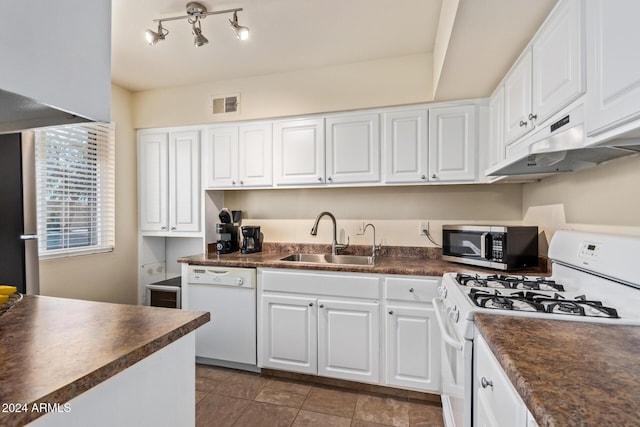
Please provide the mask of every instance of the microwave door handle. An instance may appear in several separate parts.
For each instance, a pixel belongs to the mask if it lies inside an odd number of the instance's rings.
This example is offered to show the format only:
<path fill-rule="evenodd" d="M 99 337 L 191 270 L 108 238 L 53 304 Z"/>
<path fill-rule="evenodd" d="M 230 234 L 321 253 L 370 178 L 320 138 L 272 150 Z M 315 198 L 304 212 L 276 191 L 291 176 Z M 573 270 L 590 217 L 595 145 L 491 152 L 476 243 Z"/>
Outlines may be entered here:
<path fill-rule="evenodd" d="M 481 245 L 480 250 L 482 259 L 488 259 L 487 248 L 487 243 L 486 245 L 487 237 L 488 233 L 485 232 L 481 234 Z"/>

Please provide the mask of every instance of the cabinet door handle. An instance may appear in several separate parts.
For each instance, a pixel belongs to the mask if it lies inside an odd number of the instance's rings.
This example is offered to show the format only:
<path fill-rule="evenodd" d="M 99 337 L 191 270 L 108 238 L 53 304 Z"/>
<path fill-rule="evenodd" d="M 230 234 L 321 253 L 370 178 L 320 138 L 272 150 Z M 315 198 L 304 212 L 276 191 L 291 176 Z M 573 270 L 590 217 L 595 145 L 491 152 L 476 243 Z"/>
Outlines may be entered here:
<path fill-rule="evenodd" d="M 421 177 L 422 180 L 425 180 L 426 178 L 425 174 L 424 176 L 423 174 Z"/>
<path fill-rule="evenodd" d="M 389 315 L 393 315 L 393 311 L 391 310 L 387 313 L 389 313 Z"/>
<path fill-rule="evenodd" d="M 165 230 L 168 228 L 166 226 L 162 226 L 161 229 L 161 230 Z"/>
<path fill-rule="evenodd" d="M 520 127 L 527 127 L 528 123 L 525 121 L 521 120 L 519 124 Z"/>
<path fill-rule="evenodd" d="M 322 177 L 318 177 L 318 181 L 322 182 Z"/>
<path fill-rule="evenodd" d="M 241 185 L 245 184 L 244 183 L 241 179 L 240 184 Z"/>
<path fill-rule="evenodd" d="M 328 181 L 332 181 L 332 177 L 328 177 L 327 179 Z"/>
<path fill-rule="evenodd" d="M 232 181 L 232 185 L 235 185 L 237 183 L 234 181 Z"/>
<path fill-rule="evenodd" d="M 319 307 L 320 308 L 324 308 L 324 304 L 320 304 Z"/>
<path fill-rule="evenodd" d="M 433 174 L 431 178 L 433 179 L 437 179 L 437 175 L 435 174 Z"/>
<path fill-rule="evenodd" d="M 536 115 L 532 113 L 530 113 L 528 117 L 528 118 L 530 121 L 535 120 L 537 120 L 537 115 Z"/>
<path fill-rule="evenodd" d="M 309 303 L 309 305 L 308 303 L 309 307 L 313 307 L 313 303 Z"/>
<path fill-rule="evenodd" d="M 493 384 L 491 380 L 487 380 L 484 376 L 481 379 L 481 387 L 487 389 L 485 388 L 489 387 L 493 388 Z"/>
<path fill-rule="evenodd" d="M 176 226 L 172 226 L 171 229 L 173 231 L 177 230 L 176 229 Z"/>

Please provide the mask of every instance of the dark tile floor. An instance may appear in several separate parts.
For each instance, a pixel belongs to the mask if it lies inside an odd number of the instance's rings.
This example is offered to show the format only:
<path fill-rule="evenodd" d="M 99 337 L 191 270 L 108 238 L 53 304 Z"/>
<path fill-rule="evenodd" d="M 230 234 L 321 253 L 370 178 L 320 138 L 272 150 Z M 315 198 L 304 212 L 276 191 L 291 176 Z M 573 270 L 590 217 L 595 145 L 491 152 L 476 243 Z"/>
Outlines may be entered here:
<path fill-rule="evenodd" d="M 229 369 L 200 365 L 196 366 L 196 423 L 198 427 L 213 426 L 217 427 L 234 426 L 260 427 L 265 426 L 317 426 L 328 427 L 332 426 L 359 427 L 392 426 L 418 426 L 422 427 L 443 426 L 441 407 L 429 402 L 419 403 L 372 393 L 352 391 L 347 389 L 264 376 L 257 374 Z"/>

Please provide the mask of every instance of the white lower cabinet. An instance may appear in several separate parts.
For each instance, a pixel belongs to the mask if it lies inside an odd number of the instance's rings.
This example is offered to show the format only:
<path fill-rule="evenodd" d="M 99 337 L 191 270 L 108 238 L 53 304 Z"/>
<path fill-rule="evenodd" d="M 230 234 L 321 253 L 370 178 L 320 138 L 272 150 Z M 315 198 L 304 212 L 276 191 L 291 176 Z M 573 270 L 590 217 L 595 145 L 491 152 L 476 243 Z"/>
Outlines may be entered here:
<path fill-rule="evenodd" d="M 474 342 L 474 365 L 473 386 L 474 426 L 483 427 L 497 427 L 501 426 L 520 427 L 526 427 L 528 419 L 528 410 L 506 375 L 482 336 L 477 333 Z"/>
<path fill-rule="evenodd" d="M 379 346 L 380 342 L 379 311 L 379 303 L 374 302 L 349 301 L 329 299 L 319 299 L 318 304 L 318 375 L 364 382 L 375 383 L 379 382 Z"/>
<path fill-rule="evenodd" d="M 440 392 L 440 336 L 434 309 L 430 301 L 437 296 L 437 287 L 440 282 L 439 278 L 420 278 L 386 277 L 384 286 L 385 290 L 385 304 L 384 308 L 385 324 L 386 384 L 396 386 L 432 392 Z"/>
<path fill-rule="evenodd" d="M 263 357 L 259 362 L 261 366 L 271 368 L 311 374 L 317 374 L 317 319 L 316 298 L 285 295 L 262 295 L 261 299 L 262 313 L 261 336 L 263 343 L 260 349 Z"/>
<path fill-rule="evenodd" d="M 430 392 L 440 392 L 440 338 L 431 301 L 437 293 L 439 278 L 388 276 L 372 274 L 323 272 L 307 270 L 258 269 L 258 365 L 262 367 L 323 376 Z M 380 295 L 384 283 L 384 298 Z"/>

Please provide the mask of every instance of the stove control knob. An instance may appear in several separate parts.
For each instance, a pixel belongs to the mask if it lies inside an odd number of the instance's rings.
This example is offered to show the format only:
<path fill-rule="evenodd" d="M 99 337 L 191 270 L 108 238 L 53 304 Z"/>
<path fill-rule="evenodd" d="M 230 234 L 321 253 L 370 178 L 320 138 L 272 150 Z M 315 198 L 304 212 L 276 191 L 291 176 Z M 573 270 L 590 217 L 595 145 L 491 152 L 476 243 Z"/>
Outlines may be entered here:
<path fill-rule="evenodd" d="M 446 298 L 447 294 L 447 289 L 443 286 L 439 286 L 438 289 L 438 294 L 439 294 L 441 298 Z"/>
<path fill-rule="evenodd" d="M 459 315 L 460 315 L 459 311 L 456 306 L 455 306 L 448 310 L 449 317 L 453 320 L 453 321 L 457 323 L 459 319 Z"/>

